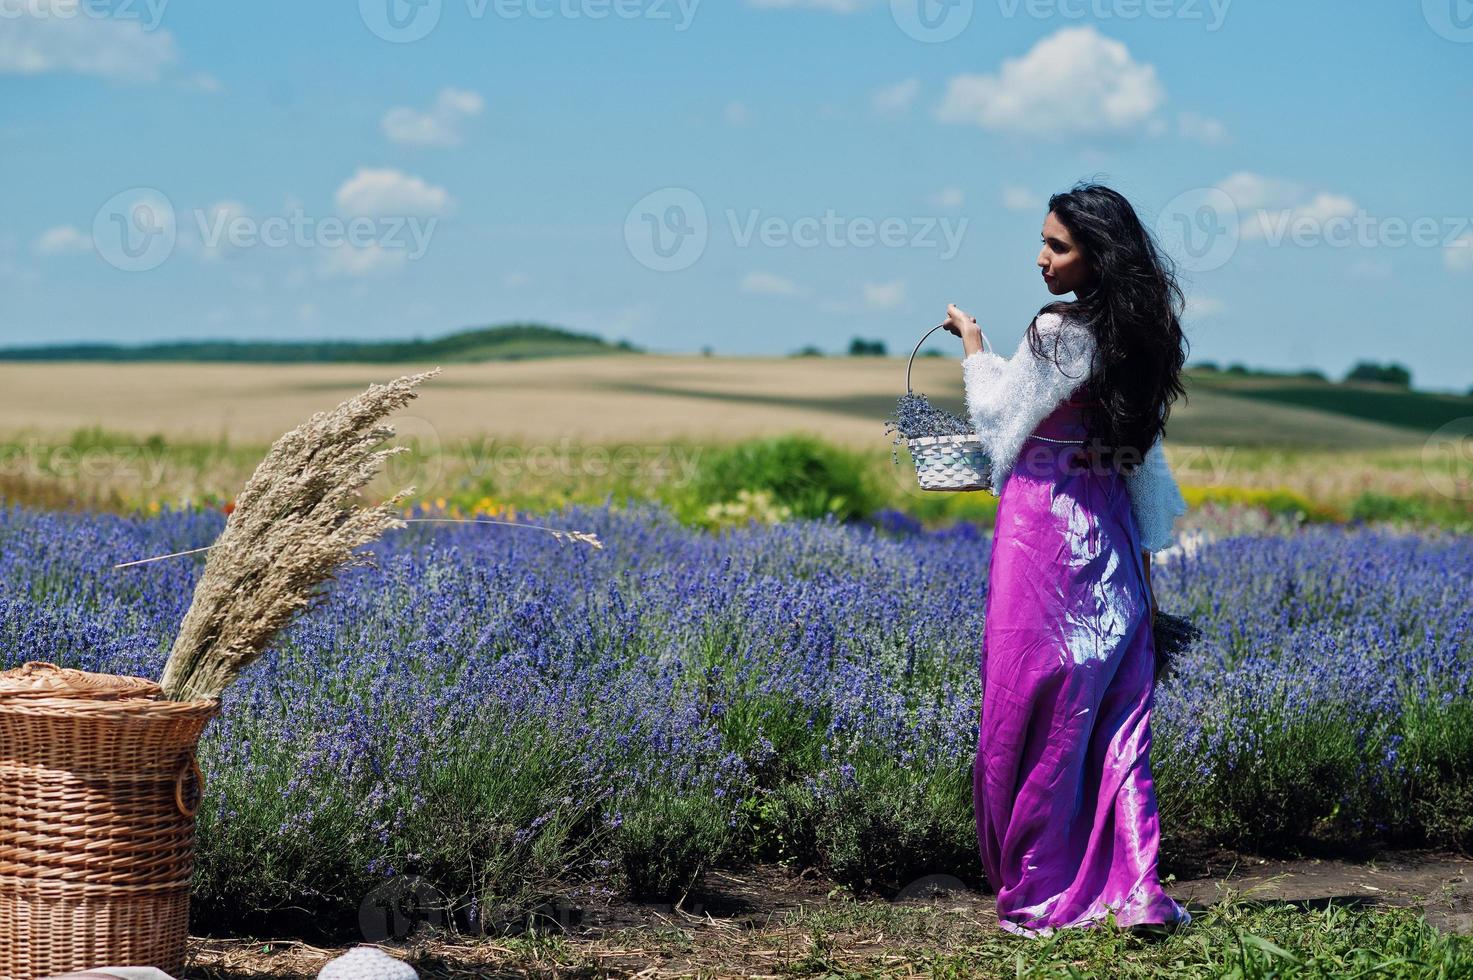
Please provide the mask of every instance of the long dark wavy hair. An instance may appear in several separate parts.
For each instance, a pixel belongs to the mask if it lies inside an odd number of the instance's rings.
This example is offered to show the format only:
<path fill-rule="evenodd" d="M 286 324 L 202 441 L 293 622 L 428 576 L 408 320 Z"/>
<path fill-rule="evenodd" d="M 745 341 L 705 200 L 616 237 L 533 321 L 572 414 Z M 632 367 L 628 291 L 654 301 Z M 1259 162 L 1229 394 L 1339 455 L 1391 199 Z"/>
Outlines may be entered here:
<path fill-rule="evenodd" d="M 1077 301 L 1055 301 L 1038 312 L 1052 312 L 1087 323 L 1094 337 L 1096 351 L 1093 369 L 1083 391 L 1088 403 L 1083 411 L 1087 429 L 1087 446 L 1109 451 L 1122 472 L 1132 472 L 1157 437 L 1164 433 L 1172 402 L 1186 393 L 1179 377 L 1189 349 L 1179 321 L 1185 300 L 1174 274 L 1174 263 L 1157 245 L 1124 196 L 1101 184 L 1082 182 L 1065 192 L 1052 195 L 1047 207 L 1068 230 L 1092 273 L 1092 286 L 1076 293 Z M 1035 356 L 1044 356 L 1035 318 L 1028 328 L 1029 346 Z"/>

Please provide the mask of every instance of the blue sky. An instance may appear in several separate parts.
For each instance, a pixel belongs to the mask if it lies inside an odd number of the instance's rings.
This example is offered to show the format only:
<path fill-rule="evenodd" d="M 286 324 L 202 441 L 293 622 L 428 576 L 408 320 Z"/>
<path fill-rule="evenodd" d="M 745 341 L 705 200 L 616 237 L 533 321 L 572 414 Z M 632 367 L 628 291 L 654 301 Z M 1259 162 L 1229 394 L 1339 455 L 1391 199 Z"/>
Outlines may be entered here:
<path fill-rule="evenodd" d="M 1419 387 L 1467 391 L 1473 371 L 1473 7 L 1465 0 L 1371 4 L 1181 0 L 924 1 L 738 0 L 382 0 L 234 5 L 133 0 L 0 0 L 0 343 L 180 338 L 409 337 L 512 321 L 543 321 L 671 352 L 786 353 L 806 344 L 842 351 L 854 335 L 881 339 L 901 354 L 955 302 L 976 315 L 997 347 L 1010 351 L 1047 295 L 1034 267 L 1047 196 L 1089 177 L 1120 189 L 1181 262 L 1192 359 L 1342 373 L 1360 358 L 1406 363 Z"/>

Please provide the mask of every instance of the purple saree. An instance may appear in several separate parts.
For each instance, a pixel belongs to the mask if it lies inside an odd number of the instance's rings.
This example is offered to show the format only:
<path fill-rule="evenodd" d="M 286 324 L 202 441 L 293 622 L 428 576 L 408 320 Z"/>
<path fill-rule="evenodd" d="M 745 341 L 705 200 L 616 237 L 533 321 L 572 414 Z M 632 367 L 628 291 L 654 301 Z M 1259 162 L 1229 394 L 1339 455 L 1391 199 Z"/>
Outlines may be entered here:
<path fill-rule="evenodd" d="M 1082 402 L 1065 399 L 1031 432 L 1001 488 L 990 561 L 982 651 L 983 692 L 974 780 L 976 824 L 983 867 L 995 890 L 999 925 L 1013 934 L 1044 937 L 1059 927 L 1094 926 L 1113 910 L 1118 925 L 1189 923 L 1191 914 L 1164 892 L 1158 878 L 1159 817 L 1149 762 L 1154 650 L 1141 541 L 1124 476 L 1106 465 L 1088 463 L 1082 455 Z"/>

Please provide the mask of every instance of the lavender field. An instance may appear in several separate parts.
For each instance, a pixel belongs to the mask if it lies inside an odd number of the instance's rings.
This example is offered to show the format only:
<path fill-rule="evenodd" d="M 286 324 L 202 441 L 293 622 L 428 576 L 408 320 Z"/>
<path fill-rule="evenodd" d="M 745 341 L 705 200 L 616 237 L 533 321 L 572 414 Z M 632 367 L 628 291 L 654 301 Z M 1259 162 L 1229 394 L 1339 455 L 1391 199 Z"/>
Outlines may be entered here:
<path fill-rule="evenodd" d="M 710 533 L 685 527 L 657 505 L 606 506 L 523 516 L 525 520 L 599 534 L 602 550 L 513 526 L 413 524 L 372 547 L 376 566 L 350 569 L 231 690 L 202 742 L 207 797 L 201 811 L 194 909 L 199 925 L 308 916 L 320 924 L 355 921 L 361 900 L 387 881 L 416 875 L 454 903 L 457 920 L 470 928 L 555 882 L 577 881 L 635 896 L 678 896 L 703 869 L 781 858 L 814 865 L 853 887 L 883 892 L 937 871 L 981 883 L 969 792 L 980 692 L 977 672 L 989 539 L 971 525 L 929 532 L 901 517 L 873 525 L 809 519 Z M 1357 848 L 1382 842 L 1466 847 L 1473 839 L 1473 537 L 1314 525 L 1290 535 L 1223 537 L 1153 569 L 1160 607 L 1199 618 L 1205 637 L 1157 687 L 1152 758 L 1167 850 L 1198 840 L 1272 850 Z M 150 518 L 9 508 L 0 513 L 0 623 L 6 668 L 28 659 L 157 678 L 203 563 L 199 555 L 114 570 L 113 563 L 207 545 L 225 523 L 218 511 L 167 511 Z"/>

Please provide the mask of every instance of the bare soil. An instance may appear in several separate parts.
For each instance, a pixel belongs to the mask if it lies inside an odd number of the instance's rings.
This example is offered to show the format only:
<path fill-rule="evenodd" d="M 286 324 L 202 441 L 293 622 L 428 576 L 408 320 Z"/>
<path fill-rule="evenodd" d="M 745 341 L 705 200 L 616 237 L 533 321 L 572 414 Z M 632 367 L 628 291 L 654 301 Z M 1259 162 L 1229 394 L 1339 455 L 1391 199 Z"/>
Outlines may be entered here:
<path fill-rule="evenodd" d="M 539 929 L 561 941 L 536 943 L 502 938 L 414 938 L 379 945 L 414 965 L 423 979 L 528 976 L 670 977 L 695 975 L 774 975 L 803 956 L 811 941 L 807 928 L 785 923 L 782 913 L 800 908 L 811 911 L 855 898 L 849 891 L 811 870 L 797 872 L 777 864 L 736 871 L 709 870 L 699 890 L 674 905 L 584 896 L 559 904 L 538 920 Z M 1204 848 L 1188 856 L 1164 856 L 1161 871 L 1170 893 L 1195 913 L 1227 896 L 1300 905 L 1415 906 L 1440 930 L 1473 936 L 1473 857 L 1449 851 L 1381 851 L 1374 859 L 1332 858 L 1279 859 Z M 189 979 L 313 978 L 324 963 L 351 947 L 321 948 L 289 939 L 249 938 L 191 938 Z M 994 897 L 942 874 L 913 883 L 896 896 L 869 900 L 920 905 L 936 913 L 921 941 L 944 944 L 948 936 L 976 930 L 997 930 Z M 858 944 L 886 941 L 873 932 L 853 938 Z"/>

